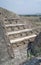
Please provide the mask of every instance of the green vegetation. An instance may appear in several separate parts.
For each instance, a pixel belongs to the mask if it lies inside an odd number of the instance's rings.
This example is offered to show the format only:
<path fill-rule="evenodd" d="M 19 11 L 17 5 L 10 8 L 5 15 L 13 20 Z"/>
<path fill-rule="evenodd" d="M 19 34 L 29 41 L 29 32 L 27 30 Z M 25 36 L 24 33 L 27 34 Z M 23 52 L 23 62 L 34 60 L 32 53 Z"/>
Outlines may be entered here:
<path fill-rule="evenodd" d="M 41 16 L 41 15 L 36 15 L 32 14 L 34 15 L 18 15 L 21 16 L 27 17 L 34 16 L 34 17 L 37 16 L 35 17 Z"/>
<path fill-rule="evenodd" d="M 32 57 L 37 57 L 41 55 L 41 47 L 35 47 L 32 49 L 33 51 L 32 53 L 29 49 L 29 53 L 28 51 L 27 56 L 30 60 Z"/>

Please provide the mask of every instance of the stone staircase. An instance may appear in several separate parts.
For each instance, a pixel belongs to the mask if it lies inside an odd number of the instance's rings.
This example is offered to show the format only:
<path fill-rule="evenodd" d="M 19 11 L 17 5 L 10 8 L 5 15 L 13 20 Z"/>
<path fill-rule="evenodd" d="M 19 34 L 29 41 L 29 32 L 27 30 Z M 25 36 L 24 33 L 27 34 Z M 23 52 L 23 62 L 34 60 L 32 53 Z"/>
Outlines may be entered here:
<path fill-rule="evenodd" d="M 36 37 L 36 34 L 30 32 L 35 28 L 29 29 L 27 28 L 27 24 L 20 22 L 19 19 L 14 18 L 12 19 L 3 18 L 3 22 L 2 20 L 1 24 L 4 35 L 4 38 L 6 42 L 6 44 L 8 48 L 8 51 L 10 52 L 8 52 L 11 57 L 14 57 L 14 53 L 13 50 L 14 52 L 13 48 L 20 47 L 23 45 L 25 46 L 25 41 L 31 38 Z"/>
<path fill-rule="evenodd" d="M 11 58 L 19 60 L 19 63 L 21 60 L 21 62 L 26 60 L 27 58 L 27 49 L 28 43 L 29 41 L 33 41 L 36 36 L 37 36 L 36 29 L 38 30 L 39 28 L 41 31 L 41 27 L 31 28 L 29 28 L 29 26 L 27 22 L 26 21 L 22 21 L 19 16 L 19 18 L 12 17 L 14 18 L 10 17 L 5 17 L 7 16 L 1 17 L 3 15 L 0 16 L 1 18 L 0 19 L 0 23 L 2 30 L 3 34 L 3 38 L 4 38 L 7 50 L 7 52 L 10 58 L 13 59 Z"/>

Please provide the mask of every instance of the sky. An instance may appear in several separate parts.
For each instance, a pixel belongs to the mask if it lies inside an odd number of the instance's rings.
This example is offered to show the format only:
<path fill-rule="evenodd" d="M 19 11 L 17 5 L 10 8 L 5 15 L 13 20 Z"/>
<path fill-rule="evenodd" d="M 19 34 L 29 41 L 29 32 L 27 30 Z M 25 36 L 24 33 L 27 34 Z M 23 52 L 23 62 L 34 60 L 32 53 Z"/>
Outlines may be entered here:
<path fill-rule="evenodd" d="M 14 12 L 18 14 L 34 14 L 41 13 L 41 0 L 0 0 L 0 7 L 2 7 Z"/>

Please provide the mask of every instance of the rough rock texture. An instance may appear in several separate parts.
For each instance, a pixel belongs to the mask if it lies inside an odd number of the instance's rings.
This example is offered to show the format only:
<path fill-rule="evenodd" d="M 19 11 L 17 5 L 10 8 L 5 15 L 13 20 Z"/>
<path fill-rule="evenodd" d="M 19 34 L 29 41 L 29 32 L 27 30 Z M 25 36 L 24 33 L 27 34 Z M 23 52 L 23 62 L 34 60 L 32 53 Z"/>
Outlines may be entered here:
<path fill-rule="evenodd" d="M 5 28 L 6 32 L 15 31 L 22 30 L 28 28 L 32 28 L 32 23 L 31 23 L 27 21 L 25 21 L 22 19 L 17 15 L 13 13 L 8 11 L 8 10 L 1 8 L 0 9 L 0 65 L 18 65 L 23 62 L 27 59 L 27 50 L 28 40 L 26 40 L 16 44 L 16 42 L 13 46 L 12 44 L 13 49 L 14 53 L 13 51 L 14 55 L 14 58 L 12 59 L 10 58 L 7 50 L 6 40 L 4 38 L 4 34 L 3 33 L 1 24 L 2 22 L 6 24 L 4 25 L 9 24 L 16 24 L 25 23 L 23 24 L 27 23 L 27 26 L 23 26 L 17 27 L 19 26 L 13 27 L 7 27 L 6 30 Z M 28 36 L 28 33 L 30 36 L 33 32 L 33 31 L 29 33 L 30 32 L 28 32 L 16 35 L 9 36 L 9 39 L 21 38 L 22 37 Z M 15 20 L 14 22 L 13 18 L 16 18 L 20 20 L 17 21 Z M 40 30 L 41 29 L 37 30 L 40 31 Z M 34 33 L 36 32 L 35 30 Z M 2 28 L 4 29 L 4 27 Z"/>
<path fill-rule="evenodd" d="M 38 57 L 40 56 L 41 58 L 41 31 L 35 38 L 33 42 L 29 42 L 28 47 L 29 48 L 31 48 L 27 50 L 30 51 L 31 54 Z"/>
<path fill-rule="evenodd" d="M 34 41 L 34 44 L 38 46 L 39 47 L 41 47 L 41 31 L 37 36 Z"/>
<path fill-rule="evenodd" d="M 35 58 L 33 58 L 28 61 L 26 61 L 19 65 L 40 65 L 39 62 L 39 60 Z"/>
<path fill-rule="evenodd" d="M 0 65 L 4 63 L 9 60 L 9 54 L 8 56 L 6 44 L 4 38 L 3 32 L 1 28 L 1 25 L 0 27 Z"/>
<path fill-rule="evenodd" d="M 40 53 L 39 57 L 40 55 L 41 57 L 41 31 L 36 37 L 33 43 L 33 49 L 35 54 Z"/>
<path fill-rule="evenodd" d="M 26 60 L 27 58 L 27 48 L 26 50 L 27 47 L 26 46 L 28 45 L 24 44 L 28 42 L 29 41 L 25 41 L 25 43 L 23 42 L 16 44 L 15 42 L 15 47 L 13 44 L 13 49 L 14 53 L 13 51 L 14 55 L 14 58 L 12 59 L 10 58 L 8 53 L 7 48 L 6 40 L 4 38 L 4 31 L 3 33 L 4 27 L 2 27 L 1 23 L 4 22 L 2 23 L 7 22 L 4 24 L 11 24 L 9 23 L 17 24 L 18 22 L 18 24 L 22 23 L 22 21 L 19 16 L 13 13 L 6 10 L 7 9 L 0 8 L 0 65 L 6 65 L 4 64 L 8 65 L 12 64 L 17 65 L 22 62 Z M 9 28 L 7 28 L 6 31 L 8 32 L 9 31 L 13 31 L 14 28 L 14 32 L 15 30 L 16 32 L 17 28 L 19 29 L 18 30 L 24 29 L 22 25 L 21 27 L 18 28 L 19 27 L 11 28 L 13 27 Z M 13 21 L 12 23 L 12 19 L 15 18 L 19 19 L 19 21 Z M 15 35 L 16 37 L 14 38 L 20 37 L 20 35 L 18 36 L 19 35 Z M 21 34 L 24 36 L 25 36 L 25 34 Z M 7 21 L 4 20 L 7 19 Z M 9 18 L 9 22 L 8 20 Z M 13 35 L 12 34 L 12 36 L 13 36 Z M 8 41 L 7 40 L 7 42 L 8 42 Z M 19 45 L 20 45 L 20 46 L 19 47 Z"/>

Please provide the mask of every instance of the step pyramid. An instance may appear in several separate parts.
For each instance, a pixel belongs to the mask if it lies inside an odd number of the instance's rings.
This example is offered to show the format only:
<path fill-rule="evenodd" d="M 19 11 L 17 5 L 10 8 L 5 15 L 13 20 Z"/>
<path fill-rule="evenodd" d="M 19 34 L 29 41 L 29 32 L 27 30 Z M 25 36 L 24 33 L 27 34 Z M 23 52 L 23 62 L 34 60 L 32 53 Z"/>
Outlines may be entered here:
<path fill-rule="evenodd" d="M 23 19 L 19 18 L 21 17 L 13 13 L 8 11 L 8 10 L 0 8 L 0 22 L 2 29 L 5 41 L 5 42 L 7 46 L 8 53 L 11 58 L 19 58 L 19 59 L 23 58 L 23 60 L 27 58 L 27 47 L 29 40 L 32 40 L 38 35 L 33 32 L 34 31 L 36 30 L 36 28 L 29 28 L 28 23 L 27 22 L 22 20 Z M 38 28 L 38 27 L 37 26 L 37 28 Z"/>

